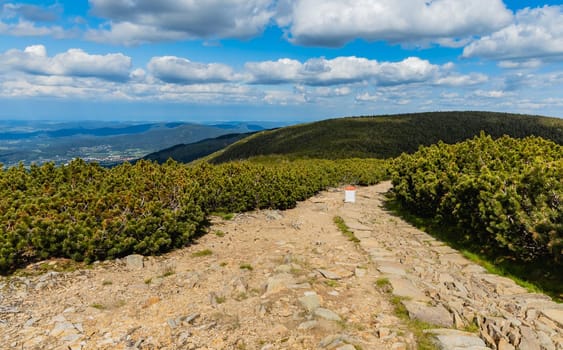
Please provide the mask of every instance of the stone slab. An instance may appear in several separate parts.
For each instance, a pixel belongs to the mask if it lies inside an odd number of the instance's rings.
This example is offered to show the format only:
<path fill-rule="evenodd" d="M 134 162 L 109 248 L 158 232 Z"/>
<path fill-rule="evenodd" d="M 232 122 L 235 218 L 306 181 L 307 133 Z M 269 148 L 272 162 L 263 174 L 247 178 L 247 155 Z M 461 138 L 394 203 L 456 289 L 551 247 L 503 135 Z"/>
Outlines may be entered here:
<path fill-rule="evenodd" d="M 324 277 L 328 279 L 334 280 L 338 280 L 351 277 L 354 275 L 354 272 L 343 268 L 337 267 L 329 269 L 318 269 L 317 271 Z"/>
<path fill-rule="evenodd" d="M 393 289 L 393 294 L 402 297 L 413 299 L 411 300 L 425 301 L 429 300 L 429 299 L 422 290 L 416 287 L 411 281 L 404 278 L 398 277 L 390 277 L 389 281 Z"/>
<path fill-rule="evenodd" d="M 327 320 L 336 321 L 341 321 L 341 319 L 339 315 L 332 311 L 324 308 L 317 308 L 314 310 L 314 314 L 319 317 L 323 318 Z"/>
<path fill-rule="evenodd" d="M 415 301 L 401 301 L 407 310 L 411 319 L 415 319 L 431 324 L 438 325 L 444 327 L 449 327 L 453 326 L 453 317 L 448 310 L 441 305 L 435 306 L 426 305 L 428 304 Z"/>
<path fill-rule="evenodd" d="M 125 257 L 125 261 L 128 268 L 131 269 L 142 269 L 144 266 L 144 257 L 141 255 L 137 254 L 133 254 Z"/>
<path fill-rule="evenodd" d="M 394 257 L 395 255 L 394 253 L 388 250 L 379 248 L 371 248 L 373 249 L 369 249 L 369 253 L 374 259 L 378 258 L 387 257 Z"/>
<path fill-rule="evenodd" d="M 378 261 L 378 263 L 377 270 L 381 272 L 382 273 L 394 275 L 398 275 L 402 276 L 406 275 L 405 266 L 399 263 Z"/>
<path fill-rule="evenodd" d="M 541 310 L 541 314 L 557 324 L 561 327 L 563 327 L 563 309 L 543 309 L 545 310 Z"/>
<path fill-rule="evenodd" d="M 475 334 L 451 329 L 430 329 L 423 332 L 432 334 L 436 341 L 439 348 L 443 350 L 490 350 L 490 348 L 486 346 L 485 342 Z"/>

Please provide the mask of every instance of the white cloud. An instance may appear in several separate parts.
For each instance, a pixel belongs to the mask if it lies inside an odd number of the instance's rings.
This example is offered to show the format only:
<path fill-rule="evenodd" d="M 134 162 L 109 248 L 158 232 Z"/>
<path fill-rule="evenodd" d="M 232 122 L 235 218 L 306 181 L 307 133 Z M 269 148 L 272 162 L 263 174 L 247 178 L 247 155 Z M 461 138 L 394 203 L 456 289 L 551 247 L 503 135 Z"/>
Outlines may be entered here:
<path fill-rule="evenodd" d="M 92 10 L 92 14 L 109 20 L 109 29 L 104 28 L 90 31 L 87 37 L 92 40 L 106 40 L 116 43 L 135 44 L 167 40 L 190 39 L 211 39 L 232 38 L 245 39 L 253 37 L 261 33 L 269 22 L 274 13 L 272 9 L 273 5 L 272 0 L 208 0 L 204 1 L 182 0 L 167 0 L 163 1 L 145 0 L 89 0 Z"/>
<path fill-rule="evenodd" d="M 377 83 L 380 85 L 395 85 L 426 81 L 433 77 L 438 72 L 439 67 L 430 63 L 429 61 L 414 57 L 410 57 L 398 62 L 385 62 L 381 64 L 380 70 L 376 77 Z"/>
<path fill-rule="evenodd" d="M 501 90 L 476 90 L 473 94 L 478 97 L 495 98 L 501 98 L 506 96 L 505 92 Z"/>
<path fill-rule="evenodd" d="M 440 97 L 447 99 L 454 99 L 459 97 L 459 94 L 455 92 L 445 92 L 440 94 Z"/>
<path fill-rule="evenodd" d="M 60 19 L 63 9 L 61 5 L 57 4 L 50 6 L 41 6 L 17 3 L 7 3 L 0 6 L 0 34 L 5 34 L 18 37 L 33 36 L 52 36 L 56 38 L 63 38 L 75 36 L 76 33 L 73 30 L 67 31 L 61 26 L 52 24 Z M 43 24 L 38 25 L 39 21 Z"/>
<path fill-rule="evenodd" d="M 146 71 L 140 68 L 137 68 L 130 73 L 130 78 L 132 81 L 143 82 L 146 77 Z"/>
<path fill-rule="evenodd" d="M 93 78 L 83 78 L 79 79 L 71 77 L 61 76 L 35 76 L 18 77 L 4 81 L 0 80 L 1 96 L 8 97 L 54 97 L 66 99 L 87 99 L 91 100 L 107 98 L 116 94 L 119 90 L 119 85 L 112 82 L 103 81 Z"/>
<path fill-rule="evenodd" d="M 29 21 L 24 20 L 20 20 L 15 23 L 4 23 L 0 22 L 0 34 L 6 34 L 15 36 L 19 37 L 32 36 L 52 36 L 56 38 L 64 38 L 74 36 L 74 33 L 71 31 L 65 31 L 62 27 L 58 26 L 38 26 L 34 23 Z"/>
<path fill-rule="evenodd" d="M 267 90 L 264 94 L 263 101 L 267 103 L 267 104 L 286 105 L 302 104 L 307 102 L 305 95 L 296 91 L 276 90 Z"/>
<path fill-rule="evenodd" d="M 300 78 L 300 72 L 303 65 L 299 61 L 286 58 L 283 58 L 276 61 L 250 62 L 245 64 L 245 69 L 252 75 L 251 82 L 258 84 L 283 84 L 293 82 L 297 82 Z"/>
<path fill-rule="evenodd" d="M 384 91 L 378 91 L 373 94 L 366 92 L 357 95 L 354 101 L 361 103 L 374 103 L 376 102 L 401 106 L 407 105 L 411 103 L 412 99 L 408 97 L 406 93 L 399 94 L 395 92 L 391 93 Z"/>
<path fill-rule="evenodd" d="M 349 87 L 345 86 L 343 87 L 338 87 L 334 88 L 326 87 L 320 87 L 316 88 L 312 91 L 308 92 L 312 95 L 316 97 L 337 97 L 350 95 L 352 93 L 352 89 Z"/>
<path fill-rule="evenodd" d="M 77 48 L 50 55 L 46 47 L 41 44 L 0 53 L 0 98 L 13 98 L 54 97 L 67 100 L 150 101 L 201 105 L 284 106 L 298 110 L 323 110 L 324 115 L 360 114 L 371 113 L 375 107 L 381 113 L 435 109 L 500 109 L 524 112 L 529 111 L 560 110 L 563 87 L 563 75 L 560 71 L 531 72 L 523 70 L 502 71 L 502 75 L 463 72 L 452 62 L 438 65 L 417 57 L 413 57 L 394 62 L 378 61 L 362 57 L 313 58 L 303 61 L 286 58 L 271 61 L 251 62 L 238 69 L 223 63 L 195 62 L 185 58 L 170 56 L 153 57 L 145 66 L 133 66 L 131 58 L 120 53 L 93 55 Z M 517 60 L 516 64 L 520 68 L 523 61 Z"/>
<path fill-rule="evenodd" d="M 0 62 L 3 67 L 4 72 L 9 72 L 12 70 L 34 75 L 47 75 L 78 77 L 93 77 L 111 81 L 116 80 L 127 80 L 130 73 L 131 58 L 120 53 L 101 55 L 92 55 L 87 53 L 80 49 L 70 49 L 63 53 L 58 54 L 53 57 L 47 56 L 46 48 L 42 45 L 28 46 L 24 51 L 13 49 L 0 54 Z"/>
<path fill-rule="evenodd" d="M 195 84 L 189 85 L 167 84 L 152 84 L 144 87 L 143 95 L 153 100 L 179 102 L 204 103 L 216 105 L 231 103 L 235 103 L 244 102 L 248 103 L 258 99 L 256 92 L 246 86 L 231 84 L 214 83 L 216 84 Z M 135 91 L 127 88 L 127 92 L 136 97 L 140 97 L 139 90 Z"/>
<path fill-rule="evenodd" d="M 358 57 L 351 56 L 347 57 L 338 57 L 333 59 L 317 58 L 310 59 L 303 63 L 289 59 L 280 59 L 276 61 L 250 62 L 245 65 L 246 70 L 251 77 L 250 82 L 257 84 L 285 84 L 290 83 L 314 86 L 322 86 L 368 82 L 373 82 L 380 85 L 394 85 L 425 81 L 430 79 L 438 72 L 439 67 L 417 57 L 410 57 L 400 62 L 381 62 Z"/>
<path fill-rule="evenodd" d="M 480 73 L 473 73 L 466 75 L 462 75 L 454 73 L 455 74 L 451 74 L 445 75 L 436 79 L 435 84 L 438 85 L 442 85 L 454 87 L 469 86 L 479 84 L 486 82 L 489 78 L 485 75 Z"/>
<path fill-rule="evenodd" d="M 24 49 L 24 53 L 34 56 L 41 57 L 47 57 L 47 51 L 45 47 L 46 46 L 40 45 L 31 45 L 33 46 L 29 46 Z"/>
<path fill-rule="evenodd" d="M 201 63 L 193 62 L 187 59 L 173 56 L 165 56 L 161 57 L 155 57 L 151 59 L 148 65 L 148 69 L 154 76 L 162 81 L 169 83 L 186 84 L 209 83 L 226 82 L 234 80 L 236 78 L 232 68 L 226 65 L 217 63 Z"/>
<path fill-rule="evenodd" d="M 463 57 L 482 57 L 490 59 L 497 59 L 507 61 L 522 60 L 534 63 L 538 60 L 547 60 L 563 57 L 563 6 L 545 6 L 541 8 L 526 8 L 517 12 L 514 23 L 490 35 L 485 36 L 464 48 Z M 510 65 L 504 62 L 504 66 Z"/>
<path fill-rule="evenodd" d="M 498 65 L 499 67 L 507 69 L 530 69 L 537 68 L 542 65 L 542 61 L 539 59 L 530 59 L 528 60 L 518 61 L 508 60 L 504 60 L 499 62 Z"/>
<path fill-rule="evenodd" d="M 558 86 L 563 84 L 563 72 L 556 71 L 554 72 L 550 72 L 538 74 L 534 74 L 527 72 L 517 72 L 508 74 L 503 76 L 502 79 L 503 90 L 510 91 L 532 89 L 544 92 L 550 91 L 554 91 L 561 93 L 563 86 L 559 87 Z"/>
<path fill-rule="evenodd" d="M 26 20 L 34 22 L 53 22 L 59 19 L 63 9 L 60 4 L 55 4 L 51 6 L 45 7 L 27 4 L 22 4 L 8 3 L 3 5 L 0 11 L 1 17 L 9 18 L 20 17 Z"/>
<path fill-rule="evenodd" d="M 448 46 L 455 46 L 461 44 L 465 38 L 490 32 L 501 28 L 511 22 L 512 14 L 505 6 L 501 0 L 435 0 L 431 1 L 421 0 L 284 0 L 279 7 L 278 25 L 287 27 L 287 31 L 291 41 L 304 45 L 338 47 L 359 37 L 369 41 L 383 40 L 403 43 L 423 41 L 442 42 Z"/>
<path fill-rule="evenodd" d="M 168 30 L 163 29 L 153 26 L 127 22 L 114 23 L 111 30 L 90 30 L 85 33 L 85 39 L 102 43 L 123 44 L 129 46 L 137 45 L 148 42 L 155 42 L 181 40 L 186 38 L 186 34 L 180 31 Z"/>
<path fill-rule="evenodd" d="M 392 86 L 378 87 L 373 91 L 358 91 L 355 97 L 355 102 L 359 104 L 368 104 L 377 103 L 378 106 L 384 106 L 384 105 L 397 107 L 410 105 L 411 106 L 420 105 L 423 101 L 427 101 L 431 98 L 432 94 L 431 90 L 422 88 L 422 89 L 417 85 L 399 85 L 397 86 Z"/>
<path fill-rule="evenodd" d="M 384 100 L 384 99 L 381 93 L 369 94 L 371 93 L 365 92 L 364 93 L 358 94 L 356 97 L 356 101 L 361 102 L 376 102 Z"/>

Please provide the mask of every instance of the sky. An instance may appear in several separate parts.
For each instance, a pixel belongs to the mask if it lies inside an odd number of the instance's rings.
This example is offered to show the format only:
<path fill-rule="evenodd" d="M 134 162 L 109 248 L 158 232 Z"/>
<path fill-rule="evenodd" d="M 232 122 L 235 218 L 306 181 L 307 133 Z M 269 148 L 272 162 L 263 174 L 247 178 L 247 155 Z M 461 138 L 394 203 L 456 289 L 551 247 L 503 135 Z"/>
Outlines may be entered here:
<path fill-rule="evenodd" d="M 409 112 L 456 110 L 489 110 L 563 117 L 563 6 L 560 1 L 442 0 L 74 0 L 17 1 L 0 0 L 0 119 L 101 120 L 178 120 L 203 122 L 237 120 L 301 122 L 344 116 L 391 114 Z"/>

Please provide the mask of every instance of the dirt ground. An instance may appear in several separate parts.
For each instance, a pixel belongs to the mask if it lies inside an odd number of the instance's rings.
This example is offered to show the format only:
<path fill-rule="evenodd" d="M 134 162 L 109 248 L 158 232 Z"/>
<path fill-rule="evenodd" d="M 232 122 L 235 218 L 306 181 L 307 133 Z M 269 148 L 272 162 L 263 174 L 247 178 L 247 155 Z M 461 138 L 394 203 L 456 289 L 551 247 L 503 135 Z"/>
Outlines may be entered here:
<path fill-rule="evenodd" d="M 0 279 L 0 349 L 342 349 L 416 349 L 416 344 L 410 323 L 395 312 L 397 296 L 411 303 L 408 310 L 412 317 L 417 317 L 415 309 L 423 320 L 447 328 L 468 329 L 468 317 L 491 323 L 490 318 L 480 319 L 480 299 L 527 293 L 506 281 L 493 281 L 496 292 L 477 292 L 461 277 L 490 276 L 477 266 L 465 261 L 450 249 L 386 212 L 381 205 L 383 193 L 390 188 L 389 183 L 358 189 L 355 203 L 345 203 L 342 188 L 323 192 L 288 211 L 268 210 L 237 214 L 230 220 L 214 217 L 209 232 L 187 247 L 158 257 L 131 256 L 123 259 L 94 264 L 91 268 Z M 557 323 L 559 307 L 550 305 L 548 298 L 535 297 L 538 313 L 536 319 L 550 329 L 527 338 L 521 324 L 516 346 L 529 338 L 548 349 L 561 349 L 561 324 Z M 333 220 L 341 216 L 360 242 L 352 242 L 338 229 Z M 517 318 L 530 323 L 516 311 L 512 314 L 490 309 L 496 316 Z M 458 297 L 476 301 L 456 309 L 452 303 Z M 465 285 L 465 295 L 458 295 L 455 282 Z M 467 337 L 481 342 L 478 333 Z M 555 310 L 548 317 L 540 310 Z M 53 269 L 61 262 L 51 261 Z"/>

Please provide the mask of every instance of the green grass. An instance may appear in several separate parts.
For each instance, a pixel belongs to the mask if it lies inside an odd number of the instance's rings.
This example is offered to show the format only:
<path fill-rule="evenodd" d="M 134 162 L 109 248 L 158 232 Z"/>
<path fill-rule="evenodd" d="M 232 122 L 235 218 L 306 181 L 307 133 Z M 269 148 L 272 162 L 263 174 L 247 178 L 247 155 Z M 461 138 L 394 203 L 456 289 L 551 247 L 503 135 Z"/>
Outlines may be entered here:
<path fill-rule="evenodd" d="M 209 249 L 206 249 L 192 253 L 191 257 L 203 257 L 212 255 L 214 253 Z"/>
<path fill-rule="evenodd" d="M 388 278 L 378 278 L 375 283 L 378 288 L 382 288 L 386 287 L 390 285 L 390 282 Z"/>
<path fill-rule="evenodd" d="M 333 280 L 324 280 L 324 284 L 328 286 L 329 287 L 335 288 L 340 286 L 340 285 L 337 281 Z"/>
<path fill-rule="evenodd" d="M 253 270 L 253 266 L 252 268 L 251 264 L 245 263 L 241 264 L 240 264 L 239 268 L 245 270 L 251 271 Z"/>
<path fill-rule="evenodd" d="M 394 199 L 393 195 L 389 194 L 385 205 L 387 209 L 412 225 L 459 251 L 467 258 L 485 268 L 488 272 L 509 278 L 517 284 L 531 292 L 543 293 L 552 297 L 555 302 L 563 303 L 563 274 L 554 266 L 538 263 L 532 264 L 516 260 L 508 256 L 499 256 L 483 250 L 481 246 L 472 243 L 471 237 L 460 237 L 457 228 L 434 219 L 423 218 L 412 214 L 405 209 Z"/>
<path fill-rule="evenodd" d="M 359 243 L 360 241 L 349 228 L 344 221 L 340 216 L 334 216 L 333 221 L 336 225 L 343 235 L 347 237 L 349 241 L 356 243 Z"/>
<path fill-rule="evenodd" d="M 384 292 L 388 293 L 392 292 L 392 287 L 390 282 L 388 278 L 380 278 L 376 280 L 375 284 L 378 289 Z"/>
<path fill-rule="evenodd" d="M 523 279 L 506 270 L 502 265 L 496 265 L 481 255 L 472 252 L 467 250 L 462 250 L 461 252 L 463 256 L 472 261 L 480 265 L 485 268 L 488 272 L 510 278 L 520 286 L 527 289 L 529 291 L 539 293 L 547 293 L 539 285 L 529 281 Z M 520 274 L 525 273 L 523 270 Z M 512 268 L 515 269 L 516 267 Z"/>
<path fill-rule="evenodd" d="M 389 300 L 393 306 L 393 311 L 397 317 L 404 321 L 409 330 L 416 336 L 417 349 L 422 350 L 439 350 L 432 338 L 433 335 L 423 332 L 428 329 L 440 328 L 442 327 L 418 320 L 411 319 L 408 311 L 403 302 L 404 300 L 408 300 L 408 298 L 402 297 L 395 295 L 391 295 L 391 284 L 387 278 L 380 278 L 375 281 L 376 286 L 391 296 Z"/>
<path fill-rule="evenodd" d="M 87 265 L 82 262 L 78 262 L 68 259 L 59 259 L 48 262 L 44 262 L 33 264 L 29 267 L 16 270 L 13 275 L 22 277 L 35 276 L 43 274 L 47 272 L 72 272 L 76 271 L 80 269 L 86 269 L 91 268 L 91 265 Z"/>
<path fill-rule="evenodd" d="M 410 320 L 408 312 L 406 308 L 402 302 L 405 298 L 397 296 L 392 296 L 390 300 L 394 307 L 394 312 L 396 316 L 406 321 Z"/>
<path fill-rule="evenodd" d="M 408 328 L 414 335 L 416 339 L 417 343 L 417 350 L 437 350 L 439 349 L 433 340 L 432 335 L 424 332 L 425 330 L 439 328 L 443 328 L 432 324 L 418 320 L 410 318 L 407 310 L 402 301 L 406 300 L 406 298 L 397 296 L 393 296 L 390 300 L 394 307 L 394 312 L 397 317 L 401 319 L 406 323 Z"/>
<path fill-rule="evenodd" d="M 166 266 L 161 276 L 162 277 L 167 277 L 175 274 L 176 272 L 174 267 L 172 266 Z"/>
<path fill-rule="evenodd" d="M 215 232 L 214 230 L 214 234 L 218 237 L 223 237 L 225 236 L 225 232 L 224 232 L 220 230 L 216 230 Z"/>

